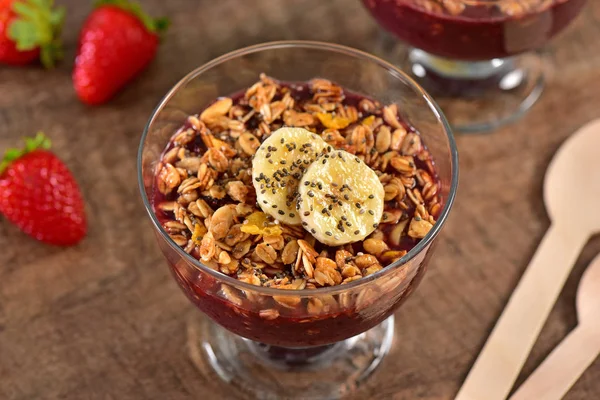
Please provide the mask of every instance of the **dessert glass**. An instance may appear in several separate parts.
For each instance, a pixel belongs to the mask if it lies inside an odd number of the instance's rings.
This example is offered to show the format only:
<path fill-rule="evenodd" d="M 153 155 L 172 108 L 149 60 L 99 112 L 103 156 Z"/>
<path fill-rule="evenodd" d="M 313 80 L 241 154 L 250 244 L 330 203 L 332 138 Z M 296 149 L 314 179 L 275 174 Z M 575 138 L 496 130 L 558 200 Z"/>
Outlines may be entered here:
<path fill-rule="evenodd" d="M 198 315 L 190 320 L 188 327 L 191 358 L 204 371 L 207 365 L 228 384 L 257 398 L 336 398 L 352 390 L 373 372 L 390 349 L 394 335 L 393 313 L 418 285 L 425 272 L 436 239 L 450 212 L 458 185 L 458 156 L 451 129 L 437 105 L 412 79 L 393 66 L 364 52 L 333 44 L 297 41 L 262 44 L 235 51 L 220 57 L 193 71 L 172 88 L 153 113 L 143 133 L 138 156 L 138 178 L 143 201 L 154 227 L 158 243 L 178 284 L 187 296 L 208 318 Z M 262 72 L 286 82 L 305 81 L 318 77 L 331 80 L 347 89 L 387 104 L 396 103 L 403 119 L 419 130 L 431 154 L 438 172 L 443 207 L 436 224 L 424 238 L 402 258 L 378 272 L 356 281 L 333 287 L 295 291 L 253 286 L 209 268 L 188 254 L 169 237 L 155 214 L 151 203 L 155 178 L 155 167 L 172 135 L 192 115 L 201 111 L 217 97 L 239 92 L 252 85 Z"/>
<path fill-rule="evenodd" d="M 403 63 L 421 85 L 438 100 L 454 129 L 467 132 L 489 130 L 516 119 L 530 109 L 542 93 L 544 81 L 544 58 L 532 51 L 539 49 L 571 23 L 585 5 L 586 0 L 363 0 L 364 5 L 382 27 L 412 47 Z M 389 56 L 393 49 L 393 40 L 385 35 L 383 52 Z"/>

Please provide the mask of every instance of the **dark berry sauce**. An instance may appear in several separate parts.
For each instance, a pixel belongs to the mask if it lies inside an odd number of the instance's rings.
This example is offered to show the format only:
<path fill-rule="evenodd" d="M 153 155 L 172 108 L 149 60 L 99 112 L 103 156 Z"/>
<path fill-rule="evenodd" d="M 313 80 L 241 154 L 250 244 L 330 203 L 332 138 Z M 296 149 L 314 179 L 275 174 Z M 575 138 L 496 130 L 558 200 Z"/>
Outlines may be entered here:
<path fill-rule="evenodd" d="M 515 9 L 519 2 L 513 1 L 514 7 L 510 6 L 511 1 L 482 1 L 448 0 L 447 3 L 460 5 L 459 10 L 452 13 L 437 0 L 362 0 L 366 7 L 381 26 L 412 46 L 442 57 L 461 60 L 489 60 L 495 58 L 503 58 L 541 47 L 550 39 L 563 30 L 579 13 L 587 0 L 560 0 L 538 1 L 539 5 L 526 10 Z"/>
<path fill-rule="evenodd" d="M 166 243 L 162 242 L 172 273 L 187 296 L 199 309 L 230 331 L 252 340 L 276 346 L 293 347 L 318 346 L 329 344 L 357 335 L 380 323 L 390 315 L 416 287 L 424 274 L 430 253 L 431 245 L 424 249 L 420 260 L 404 266 L 396 273 L 402 280 L 392 293 L 379 293 L 377 287 L 373 287 L 373 301 L 365 301 L 359 307 L 355 304 L 348 307 L 342 307 L 343 302 L 338 296 L 334 296 L 338 306 L 332 307 L 329 312 L 312 315 L 306 314 L 308 298 L 304 298 L 294 307 L 282 307 L 275 304 L 272 296 L 259 295 L 260 287 L 252 297 L 252 301 L 242 296 L 234 300 L 224 295 L 223 283 L 211 275 L 182 260 Z M 411 250 L 419 241 L 404 234 L 396 246 L 387 239 L 396 224 L 387 224 L 379 227 L 386 236 L 385 240 L 392 250 Z M 163 211 L 157 206 L 163 202 L 176 200 L 176 194 L 163 195 L 155 187 L 153 202 L 155 213 L 161 224 L 174 219 L 172 213 Z M 310 94 L 306 83 L 289 83 L 281 86 L 288 87 L 295 101 L 301 103 L 309 100 Z M 428 171 L 436 182 L 440 184 L 432 160 L 423 161 L 415 157 L 416 167 Z M 345 91 L 344 105 L 358 106 L 365 97 Z M 218 200 L 204 196 L 200 196 L 214 209 L 234 201 L 228 197 Z M 202 155 L 207 149 L 198 136 L 187 149 Z M 251 110 L 242 91 L 232 96 L 233 104 Z M 316 252 L 326 251 L 333 258 L 337 249 L 316 242 L 315 247 Z M 247 128 L 256 129 L 261 121 L 256 114 L 245 123 Z M 277 318 L 270 319 L 260 314 L 270 309 L 277 309 Z M 414 207 L 411 202 L 400 220 L 405 220 L 414 213 Z M 397 201 L 387 202 L 385 211 L 395 211 L 399 207 Z M 381 108 L 372 114 L 363 111 L 360 117 L 381 116 Z M 364 250 L 361 243 L 353 243 L 354 254 Z M 414 128 L 401 120 L 402 125 L 409 132 L 416 132 Z M 296 291 L 289 296 L 302 296 L 302 291 Z M 186 123 L 178 132 L 188 129 L 190 125 Z M 173 148 L 173 143 L 168 144 L 165 153 Z M 194 250 L 191 255 L 198 258 Z M 439 199 L 442 206 L 444 199 Z"/>

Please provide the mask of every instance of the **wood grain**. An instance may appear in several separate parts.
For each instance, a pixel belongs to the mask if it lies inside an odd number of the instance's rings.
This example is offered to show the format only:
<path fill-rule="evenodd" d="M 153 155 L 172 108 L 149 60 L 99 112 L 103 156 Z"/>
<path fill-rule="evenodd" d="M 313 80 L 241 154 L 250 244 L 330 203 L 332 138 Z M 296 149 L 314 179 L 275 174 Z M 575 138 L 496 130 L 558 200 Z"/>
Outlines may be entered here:
<path fill-rule="evenodd" d="M 135 157 L 143 125 L 162 95 L 184 74 L 219 54 L 251 44 L 278 39 L 311 39 L 337 42 L 373 52 L 379 45 L 380 31 L 357 0 L 273 0 L 239 1 L 147 0 L 142 2 L 153 15 L 168 15 L 173 23 L 156 60 L 146 72 L 110 104 L 92 109 L 81 105 L 74 96 L 70 77 L 78 30 L 89 9 L 86 1 L 62 0 L 70 8 L 64 35 L 67 48 L 66 60 L 54 71 L 0 67 L 0 149 L 15 145 L 20 137 L 42 129 L 53 138 L 55 151 L 72 168 L 84 192 L 90 224 L 89 236 L 78 248 L 56 249 L 31 241 L 4 220 L 0 220 L 0 399 L 227 399 L 233 396 L 211 373 L 199 374 L 187 355 L 185 321 L 195 310 L 175 285 L 158 250 L 137 191 Z M 556 149 L 574 130 L 600 115 L 600 4 L 591 0 L 582 17 L 549 47 L 551 74 L 543 98 L 524 119 L 491 135 L 457 137 L 461 159 L 461 180 L 458 198 L 424 283 L 396 315 L 398 332 L 393 350 L 376 374 L 352 399 L 451 399 L 457 391 L 549 224 L 542 202 L 543 172 Z M 600 240 L 590 240 L 550 316 L 518 382 L 522 382 L 575 325 L 575 291 L 584 268 L 600 249 Z M 566 396 L 567 400 L 600 398 L 600 361 L 596 360 Z"/>

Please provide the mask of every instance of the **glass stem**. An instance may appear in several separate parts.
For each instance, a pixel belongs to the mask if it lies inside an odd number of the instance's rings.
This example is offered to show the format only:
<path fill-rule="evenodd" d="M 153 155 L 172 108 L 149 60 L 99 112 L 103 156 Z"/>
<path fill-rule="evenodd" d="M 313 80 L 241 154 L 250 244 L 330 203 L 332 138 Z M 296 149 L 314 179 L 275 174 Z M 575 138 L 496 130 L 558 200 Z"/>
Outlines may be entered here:
<path fill-rule="evenodd" d="M 344 346 L 346 341 L 328 345 L 311 347 L 291 348 L 274 346 L 248 340 L 244 340 L 250 352 L 262 361 L 273 367 L 284 370 L 320 368 L 329 362 L 338 355 Z"/>
<path fill-rule="evenodd" d="M 485 79 L 502 74 L 514 69 L 514 62 L 513 58 L 502 58 L 480 61 L 466 61 L 449 59 L 442 57 L 436 56 L 419 49 L 411 49 L 409 57 L 413 67 L 413 72 L 417 77 L 422 77 L 429 71 L 443 77 L 454 79 L 465 79 L 474 80 Z"/>

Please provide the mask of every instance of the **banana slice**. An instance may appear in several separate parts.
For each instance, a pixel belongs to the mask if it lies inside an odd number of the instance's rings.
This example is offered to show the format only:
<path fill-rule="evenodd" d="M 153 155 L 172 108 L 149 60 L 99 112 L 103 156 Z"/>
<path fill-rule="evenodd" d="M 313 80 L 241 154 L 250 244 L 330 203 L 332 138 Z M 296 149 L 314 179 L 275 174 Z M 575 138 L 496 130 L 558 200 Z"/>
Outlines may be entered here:
<path fill-rule="evenodd" d="M 337 246 L 362 240 L 376 229 L 382 217 L 384 204 L 384 189 L 375 172 L 356 156 L 341 150 L 335 150 L 330 153 L 321 156 L 306 170 L 299 187 L 298 211 L 301 217 L 304 228 L 308 231 L 320 242 L 332 246 Z"/>
<path fill-rule="evenodd" d="M 301 225 L 301 219 L 296 209 L 296 203 L 298 184 L 304 172 L 319 155 L 332 149 L 326 142 L 317 135 L 305 129 L 284 127 L 274 132 L 260 145 L 252 161 L 252 172 L 253 184 L 256 190 L 258 203 L 263 211 L 281 222 L 291 225 Z"/>

